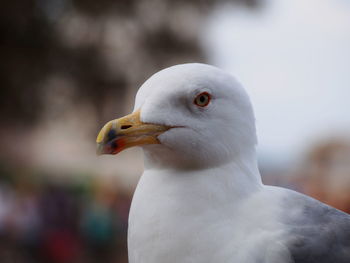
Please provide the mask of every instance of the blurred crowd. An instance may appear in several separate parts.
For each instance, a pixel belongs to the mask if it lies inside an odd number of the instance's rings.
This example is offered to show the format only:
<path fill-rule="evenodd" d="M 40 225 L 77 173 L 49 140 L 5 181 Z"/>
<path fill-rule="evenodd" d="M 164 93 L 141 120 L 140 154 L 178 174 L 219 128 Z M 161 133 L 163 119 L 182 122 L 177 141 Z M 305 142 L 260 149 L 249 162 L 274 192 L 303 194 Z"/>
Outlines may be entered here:
<path fill-rule="evenodd" d="M 19 173 L 12 173 L 2 171 L 0 175 L 0 258 L 2 263 L 13 262 L 53 262 L 127 262 L 126 236 L 127 232 L 127 221 L 130 202 L 130 195 L 117 191 L 118 187 L 112 187 L 100 182 L 96 176 L 80 182 L 69 179 L 68 181 L 56 180 L 51 177 L 25 174 L 26 178 Z"/>
<path fill-rule="evenodd" d="M 350 213 L 350 143 L 348 139 L 340 138 L 326 139 L 322 140 L 317 143 L 306 152 L 304 157 L 292 167 L 287 169 L 283 168 L 281 169 L 269 170 L 261 169 L 263 179 L 264 183 L 273 185 L 282 186 L 303 193 L 345 212 Z"/>
<path fill-rule="evenodd" d="M 301 191 L 321 201 L 348 213 L 350 213 L 350 144 L 348 140 L 332 139 L 333 140 L 326 141 L 317 145 L 309 152 L 307 157 L 304 161 L 300 168 L 300 172 L 294 176 L 295 180 L 300 186 Z"/>
<path fill-rule="evenodd" d="M 128 215 L 132 194 L 130 190 L 122 191 L 120 186 L 116 183 L 98 176 L 77 175 L 73 174 L 56 176 L 35 172 L 21 168 L 10 168 L 0 165 L 0 257 L 2 263 L 13 262 L 49 262 L 58 263 L 81 262 L 127 262 L 127 229 Z M 267 184 L 279 185 L 305 193 L 346 212 L 350 213 L 350 144 L 343 140 L 331 140 L 319 143 L 308 152 L 304 160 L 298 165 L 297 169 L 272 172 L 262 169 L 263 181 Z"/>

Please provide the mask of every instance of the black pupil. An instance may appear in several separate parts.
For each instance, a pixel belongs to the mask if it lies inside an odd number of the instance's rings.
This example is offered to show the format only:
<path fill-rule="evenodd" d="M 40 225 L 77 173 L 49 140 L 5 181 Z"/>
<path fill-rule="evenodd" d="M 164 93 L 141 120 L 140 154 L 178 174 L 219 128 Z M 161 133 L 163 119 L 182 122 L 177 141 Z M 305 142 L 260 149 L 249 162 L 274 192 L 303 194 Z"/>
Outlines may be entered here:
<path fill-rule="evenodd" d="M 202 97 L 201 95 L 199 99 L 201 103 L 204 103 L 205 101 L 205 96 L 202 95 Z"/>

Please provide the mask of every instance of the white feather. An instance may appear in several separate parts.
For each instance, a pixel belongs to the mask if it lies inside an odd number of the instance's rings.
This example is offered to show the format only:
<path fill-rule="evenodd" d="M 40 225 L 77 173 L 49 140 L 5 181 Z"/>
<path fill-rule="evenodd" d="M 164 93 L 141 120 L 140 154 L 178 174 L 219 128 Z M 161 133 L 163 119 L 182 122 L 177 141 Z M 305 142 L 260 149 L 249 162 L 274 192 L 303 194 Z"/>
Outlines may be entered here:
<path fill-rule="evenodd" d="M 233 263 L 251 263 L 255 262 L 278 263 L 291 262 L 291 257 L 286 246 L 287 235 L 284 224 L 279 221 L 283 206 L 280 202 L 287 193 L 283 189 L 263 186 L 258 169 L 255 150 L 256 141 L 255 122 L 252 108 L 248 97 L 241 85 L 230 75 L 214 67 L 201 64 L 184 64 L 165 69 L 154 75 L 142 85 L 136 97 L 135 110 L 141 109 L 141 121 L 182 127 L 172 129 L 159 136 L 160 145 L 145 146 L 145 171 L 140 180 L 133 198 L 129 221 L 128 243 L 130 263 L 204 263 L 208 262 Z M 207 108 L 200 108 L 193 104 L 194 97 L 205 90 L 213 97 Z"/>

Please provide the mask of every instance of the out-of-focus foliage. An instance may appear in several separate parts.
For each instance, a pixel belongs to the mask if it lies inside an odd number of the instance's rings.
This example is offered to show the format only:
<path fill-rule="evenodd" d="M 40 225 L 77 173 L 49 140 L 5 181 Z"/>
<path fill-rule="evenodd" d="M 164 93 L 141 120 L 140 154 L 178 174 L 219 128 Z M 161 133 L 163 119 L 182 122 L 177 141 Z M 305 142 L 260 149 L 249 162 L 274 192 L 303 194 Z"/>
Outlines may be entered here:
<path fill-rule="evenodd" d="M 104 113 L 111 105 L 111 98 L 117 98 L 120 102 L 125 98 L 127 89 L 139 84 L 152 73 L 164 67 L 174 64 L 192 61 L 206 61 L 198 40 L 202 20 L 215 5 L 222 2 L 237 2 L 254 9 L 259 6 L 260 0 L 195 0 L 191 1 L 149 0 L 103 0 L 99 1 L 83 0 L 7 0 L 2 2 L 0 13 L 0 72 L 1 76 L 0 117 L 2 121 L 33 125 L 41 118 L 50 97 L 59 97 L 68 93 L 70 98 L 77 103 L 91 103 L 101 122 L 106 120 Z M 121 111 L 122 105 L 113 104 L 113 112 Z M 57 112 L 64 110 L 58 107 Z"/>

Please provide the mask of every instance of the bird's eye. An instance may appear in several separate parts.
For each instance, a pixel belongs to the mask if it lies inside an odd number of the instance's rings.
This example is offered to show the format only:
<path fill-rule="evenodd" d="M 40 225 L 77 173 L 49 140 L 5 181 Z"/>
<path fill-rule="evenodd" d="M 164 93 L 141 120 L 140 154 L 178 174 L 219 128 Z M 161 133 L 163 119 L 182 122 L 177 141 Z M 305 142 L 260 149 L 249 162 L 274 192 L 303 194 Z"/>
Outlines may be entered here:
<path fill-rule="evenodd" d="M 194 104 L 200 107 L 206 107 L 209 103 L 211 99 L 210 94 L 206 92 L 202 92 L 204 93 L 201 93 L 196 96 L 194 100 Z"/>

